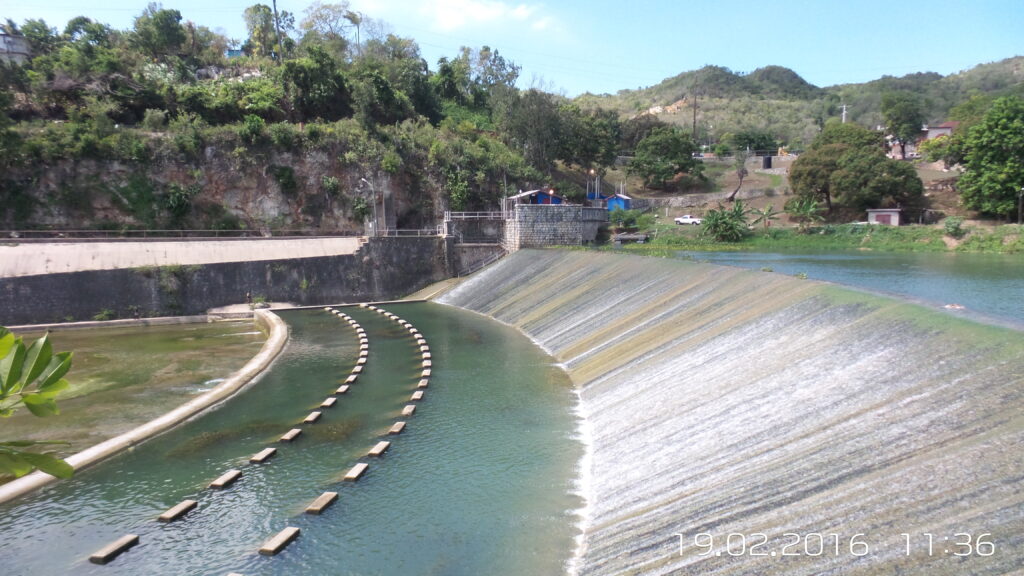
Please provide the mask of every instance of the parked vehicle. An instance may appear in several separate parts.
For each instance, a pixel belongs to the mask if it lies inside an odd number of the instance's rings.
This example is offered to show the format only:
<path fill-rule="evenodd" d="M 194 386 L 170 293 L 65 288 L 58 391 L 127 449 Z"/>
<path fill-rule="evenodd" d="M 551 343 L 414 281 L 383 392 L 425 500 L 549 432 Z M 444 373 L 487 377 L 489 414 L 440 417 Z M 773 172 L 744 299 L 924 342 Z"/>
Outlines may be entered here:
<path fill-rule="evenodd" d="M 674 219 L 675 223 L 679 225 L 702 225 L 702 219 L 701 219 L 688 214 Z"/>

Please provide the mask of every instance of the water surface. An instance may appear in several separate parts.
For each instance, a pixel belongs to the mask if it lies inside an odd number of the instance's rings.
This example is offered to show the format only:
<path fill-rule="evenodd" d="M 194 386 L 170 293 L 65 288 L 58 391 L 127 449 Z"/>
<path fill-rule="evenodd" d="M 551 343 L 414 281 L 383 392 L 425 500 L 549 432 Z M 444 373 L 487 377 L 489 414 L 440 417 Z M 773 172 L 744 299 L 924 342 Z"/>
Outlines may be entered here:
<path fill-rule="evenodd" d="M 424 399 L 401 436 L 384 436 L 417 386 L 420 370 L 418 351 L 407 331 L 371 311 L 346 308 L 367 330 L 371 351 L 365 371 L 349 391 L 293 444 L 274 444 L 279 435 L 296 425 L 343 381 L 355 363 L 358 342 L 351 327 L 322 311 L 294 311 L 281 314 L 292 330 L 291 342 L 266 375 L 239 396 L 214 411 L 117 458 L 16 503 L 0 506 L 0 552 L 7 574 L 267 574 L 454 575 L 559 573 L 572 551 L 577 498 L 570 494 L 580 447 L 573 441 L 572 396 L 569 380 L 540 349 L 516 331 L 470 313 L 429 303 L 389 306 L 423 332 L 433 352 L 433 374 Z M 87 555 L 126 533 L 140 534 L 141 544 L 104 567 L 88 564 Z M 277 557 L 260 557 L 255 551 L 266 539 L 289 524 L 303 530 L 298 540 Z M 154 522 L 157 515 L 187 497 L 200 501 L 197 509 L 180 521 L 166 525 Z M 327 490 L 340 492 L 339 501 L 319 517 L 301 513 L 307 504 Z M 238 483 L 222 493 L 206 490 L 205 485 L 231 467 L 244 471 Z M 344 472 L 360 460 L 371 464 L 367 474 L 355 484 L 339 481 Z M 278 446 L 278 454 L 263 465 L 248 464 L 247 457 L 268 446 Z M 383 459 L 369 459 L 364 455 L 380 438 L 394 441 Z"/>

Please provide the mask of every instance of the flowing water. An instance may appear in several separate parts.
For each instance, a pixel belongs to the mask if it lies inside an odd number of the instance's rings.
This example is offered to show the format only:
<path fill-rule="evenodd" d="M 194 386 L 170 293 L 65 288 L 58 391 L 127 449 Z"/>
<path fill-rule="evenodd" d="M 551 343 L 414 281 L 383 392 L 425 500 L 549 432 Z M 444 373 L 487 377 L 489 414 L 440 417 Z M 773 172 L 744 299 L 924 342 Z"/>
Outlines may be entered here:
<path fill-rule="evenodd" d="M 433 373 L 424 399 L 400 436 L 384 436 L 416 387 L 420 374 L 418 351 L 406 330 L 368 310 L 345 308 L 368 332 L 370 353 L 365 372 L 339 401 L 290 445 L 275 440 L 303 419 L 348 376 L 359 351 L 353 329 L 324 311 L 294 311 L 281 314 L 292 330 L 289 345 L 267 373 L 242 394 L 217 409 L 131 451 L 19 501 L 0 506 L 0 554 L 6 575 L 97 574 L 170 574 L 395 575 L 556 574 L 562 572 L 574 546 L 579 498 L 571 494 L 582 447 L 575 439 L 570 381 L 548 356 L 518 332 L 473 314 L 428 303 L 388 306 L 422 331 L 433 353 Z M 105 566 L 90 565 L 87 556 L 126 533 L 140 534 L 141 543 Z M 301 537 L 277 557 L 260 557 L 255 551 L 264 541 L 287 525 L 301 528 Z M 156 516 L 186 498 L 197 499 L 199 507 L 180 521 L 159 525 Z M 320 517 L 302 514 L 306 505 L 327 490 L 340 492 L 339 500 Z M 205 485 L 232 467 L 244 471 L 240 480 L 225 491 L 209 491 Z M 341 483 L 341 476 L 359 460 L 371 465 L 359 482 Z M 379 460 L 364 455 L 382 437 L 392 441 L 391 449 Z M 279 452 L 265 464 L 249 464 L 248 457 L 270 445 Z"/>
<path fill-rule="evenodd" d="M 441 302 L 474 310 L 521 329 L 561 361 L 579 387 L 589 451 L 582 474 L 588 498 L 579 566 L 580 574 L 846 575 L 973 575 L 1020 574 L 1024 560 L 1024 333 L 983 324 L 902 301 L 776 274 L 681 261 L 583 252 L 519 251 L 473 277 L 441 298 Z"/>
<path fill-rule="evenodd" d="M 979 312 L 995 320 L 1008 321 L 1024 328 L 1024 254 L 924 253 L 833 252 L 796 252 L 774 253 L 739 252 L 679 252 L 681 257 L 753 269 L 769 268 L 778 273 L 793 275 L 805 274 L 810 278 L 911 298 L 932 306 L 959 305 L 970 311 Z"/>

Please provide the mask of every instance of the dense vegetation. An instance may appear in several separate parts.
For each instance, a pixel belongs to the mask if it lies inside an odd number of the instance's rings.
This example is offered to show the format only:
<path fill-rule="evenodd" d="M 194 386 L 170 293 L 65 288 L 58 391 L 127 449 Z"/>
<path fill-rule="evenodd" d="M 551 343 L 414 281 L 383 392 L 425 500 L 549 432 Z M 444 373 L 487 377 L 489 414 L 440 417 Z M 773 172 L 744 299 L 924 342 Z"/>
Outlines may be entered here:
<path fill-rule="evenodd" d="M 919 120 L 964 119 L 963 126 L 981 126 L 999 96 L 1024 93 L 1014 72 L 1019 57 L 947 77 L 927 73 L 822 89 L 809 84 L 790 70 L 773 65 L 742 75 L 714 65 L 679 75 L 650 89 L 568 99 L 539 90 L 516 88 L 521 68 L 490 47 L 464 48 L 430 68 L 414 40 L 387 33 L 387 25 L 352 10 L 345 0 L 329 4 L 314 2 L 300 16 L 255 3 L 242 12 L 249 36 L 234 42 L 205 26 L 183 20 L 179 11 L 151 3 L 126 31 L 81 16 L 59 29 L 41 20 L 5 23 L 4 33 L 26 39 L 33 55 L 24 65 L 0 64 L 0 224 L 27 227 L 43 202 L 73 219 L 88 213 L 100 197 L 128 216 L 132 226 L 234 228 L 259 224 L 210 195 L 212 160 L 241 175 L 259 167 L 303 225 L 318 226 L 324 209 L 341 210 L 354 223 L 368 216 L 374 201 L 358 182 L 392 177 L 407 197 L 399 222 L 424 225 L 442 209 L 491 209 L 508 191 L 553 185 L 572 198 L 582 194 L 582 182 L 609 169 L 620 156 L 634 157 L 627 169 L 641 178 L 646 189 L 707 190 L 704 166 L 692 157 L 703 145 L 723 154 L 774 151 L 779 145 L 808 150 L 833 164 L 825 167 L 828 183 L 794 185 L 804 200 L 821 202 L 834 219 L 869 206 L 917 202 L 920 182 L 880 155 L 827 148 L 818 135 L 847 103 L 851 124 L 873 126 L 887 121 L 897 144 L 909 141 Z M 1006 198 L 991 203 L 983 198 L 1007 196 L 1013 173 L 995 178 L 981 177 L 998 159 L 982 155 L 977 140 L 962 130 L 927 152 L 975 171 L 969 205 L 988 214 L 1008 216 Z M 121 164 L 119 179 L 77 179 L 39 196 L 44 167 L 88 162 Z M 301 166 L 320 156 L 328 159 L 312 179 Z M 661 114 L 636 114 L 656 105 L 667 107 Z M 153 167 L 174 167 L 155 176 Z M 746 175 L 739 161 L 736 175 Z"/>

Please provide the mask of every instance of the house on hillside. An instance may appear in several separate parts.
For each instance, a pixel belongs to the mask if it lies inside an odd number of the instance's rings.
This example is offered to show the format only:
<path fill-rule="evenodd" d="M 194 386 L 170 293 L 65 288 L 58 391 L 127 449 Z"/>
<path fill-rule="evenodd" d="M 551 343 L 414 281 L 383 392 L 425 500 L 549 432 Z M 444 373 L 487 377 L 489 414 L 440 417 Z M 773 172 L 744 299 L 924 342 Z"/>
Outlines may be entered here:
<path fill-rule="evenodd" d="M 867 209 L 868 223 L 874 224 L 898 226 L 901 224 L 901 217 L 902 209 L 898 208 L 889 208 L 885 209 Z"/>

